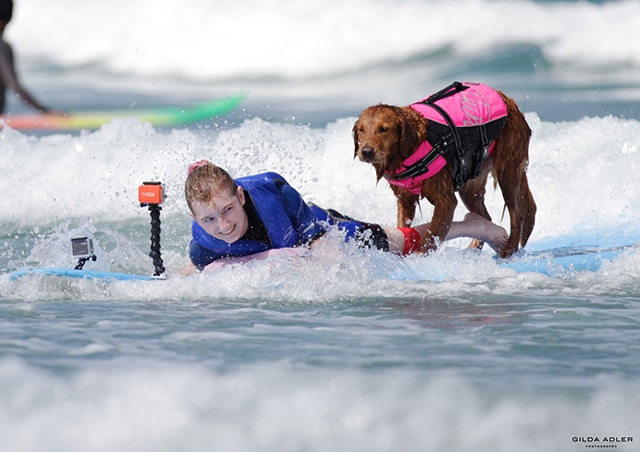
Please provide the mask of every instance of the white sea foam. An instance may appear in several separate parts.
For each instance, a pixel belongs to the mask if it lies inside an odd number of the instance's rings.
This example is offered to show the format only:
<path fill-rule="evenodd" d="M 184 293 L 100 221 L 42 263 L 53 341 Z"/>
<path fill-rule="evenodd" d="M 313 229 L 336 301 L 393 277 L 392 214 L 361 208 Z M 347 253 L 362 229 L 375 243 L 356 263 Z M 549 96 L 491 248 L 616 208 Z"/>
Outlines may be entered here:
<path fill-rule="evenodd" d="M 377 182 L 371 166 L 353 159 L 353 145 L 350 131 L 355 118 L 340 119 L 322 128 L 270 123 L 255 117 L 234 128 L 218 132 L 191 130 L 160 131 L 134 120 L 116 121 L 97 131 L 77 136 L 58 134 L 38 138 L 9 129 L 0 132 L 3 150 L 0 154 L 0 221 L 21 226 L 57 224 L 61 219 L 89 217 L 96 221 L 140 219 L 141 224 L 148 213 L 137 206 L 137 187 L 144 180 L 158 180 L 165 184 L 168 195 L 163 214 L 187 222 L 187 211 L 183 196 L 183 185 L 188 164 L 205 157 L 225 168 L 235 177 L 266 171 L 276 171 L 286 178 L 309 202 L 337 209 L 362 220 L 393 225 L 395 214 L 395 201 L 386 181 Z M 571 231 L 596 229 L 603 231 L 638 221 L 640 214 L 640 189 L 637 183 L 640 122 L 610 117 L 588 118 L 572 122 L 556 123 L 542 122 L 533 113 L 526 115 L 533 132 L 530 150 L 529 179 L 539 209 L 533 239 L 556 236 Z M 488 187 L 487 206 L 496 221 L 501 222 L 503 203 L 500 193 Z M 431 214 L 431 206 L 425 201 L 416 221 L 427 221 Z M 462 218 L 466 209 L 459 207 L 457 217 Z"/>
<path fill-rule="evenodd" d="M 526 391 L 481 390 L 454 374 L 436 377 L 389 371 L 378 375 L 336 369 L 310 372 L 292 371 L 285 362 L 258 365 L 244 371 L 222 374 L 199 369 L 130 369 L 126 371 L 86 371 L 69 378 L 45 374 L 17 360 L 0 360 L 0 382 L 5 390 L 1 391 L 0 430 L 9 451 L 47 450 L 53 452 L 75 449 L 89 452 L 108 450 L 148 450 L 321 451 L 347 449 L 352 451 L 479 450 L 506 451 L 556 451 L 579 450 L 584 444 L 575 445 L 576 438 L 592 436 L 627 438 L 635 433 L 639 402 L 637 384 L 605 389 L 585 399 L 568 395 L 533 396 Z M 633 450 L 634 443 L 618 443 L 618 450 Z"/>
<path fill-rule="evenodd" d="M 455 59 L 484 54 L 497 47 L 523 44 L 537 46 L 545 57 L 555 65 L 594 69 L 614 66 L 621 68 L 640 67 L 639 31 L 640 5 L 633 0 L 597 3 L 468 0 L 455 2 L 427 0 L 358 0 L 346 2 L 337 0 L 316 0 L 304 2 L 276 0 L 217 1 L 185 0 L 177 4 L 139 0 L 58 1 L 22 0 L 16 5 L 15 19 L 6 33 L 16 42 L 25 57 L 68 67 L 96 64 L 115 72 L 174 75 L 201 80 L 235 77 L 274 76 L 301 78 L 355 70 L 370 65 L 416 57 L 450 48 Z"/>

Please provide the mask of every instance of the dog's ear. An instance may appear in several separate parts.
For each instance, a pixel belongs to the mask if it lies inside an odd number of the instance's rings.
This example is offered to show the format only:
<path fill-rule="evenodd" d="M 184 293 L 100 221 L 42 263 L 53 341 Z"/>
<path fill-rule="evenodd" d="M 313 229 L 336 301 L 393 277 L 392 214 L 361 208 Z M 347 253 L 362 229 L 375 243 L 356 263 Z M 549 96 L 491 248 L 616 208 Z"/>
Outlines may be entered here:
<path fill-rule="evenodd" d="M 352 129 L 352 135 L 354 143 L 354 160 L 357 156 L 358 148 L 358 136 L 357 129 L 359 125 L 359 118 L 354 124 L 353 128 Z"/>
<path fill-rule="evenodd" d="M 412 110 L 407 112 L 408 108 L 400 107 L 398 109 L 398 116 L 400 120 L 400 136 L 398 154 L 403 157 L 403 159 L 409 156 L 420 141 L 423 133 L 420 123 L 416 123 L 415 119 L 411 114 Z"/>

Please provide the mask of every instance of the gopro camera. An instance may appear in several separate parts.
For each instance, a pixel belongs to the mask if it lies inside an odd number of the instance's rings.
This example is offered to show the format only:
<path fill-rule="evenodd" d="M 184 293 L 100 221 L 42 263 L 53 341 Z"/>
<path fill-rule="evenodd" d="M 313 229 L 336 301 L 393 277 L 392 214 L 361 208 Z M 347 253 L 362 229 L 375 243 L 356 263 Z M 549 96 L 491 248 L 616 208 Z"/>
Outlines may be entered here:
<path fill-rule="evenodd" d="M 94 250 L 93 243 L 92 239 L 85 237 L 75 238 L 71 239 L 72 251 L 73 257 L 78 258 L 91 258 L 94 254 Z"/>
<path fill-rule="evenodd" d="M 89 238 L 85 237 L 71 239 L 72 250 L 72 254 L 74 258 L 78 258 L 78 261 L 75 267 L 76 270 L 82 270 L 85 263 L 89 260 L 96 261 L 97 257 L 94 252 L 93 240 Z"/>
<path fill-rule="evenodd" d="M 141 186 L 139 186 L 138 191 L 138 199 L 140 203 L 141 207 L 152 205 L 160 205 L 164 201 L 166 197 L 164 191 L 164 187 L 161 182 L 143 182 Z"/>

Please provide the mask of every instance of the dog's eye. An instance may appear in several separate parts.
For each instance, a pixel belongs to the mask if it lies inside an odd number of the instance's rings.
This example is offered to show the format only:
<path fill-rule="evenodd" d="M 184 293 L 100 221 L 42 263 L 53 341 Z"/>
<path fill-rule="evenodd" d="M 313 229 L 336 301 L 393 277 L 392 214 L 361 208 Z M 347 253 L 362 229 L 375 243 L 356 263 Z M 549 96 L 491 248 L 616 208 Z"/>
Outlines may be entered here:
<path fill-rule="evenodd" d="M 381 133 L 385 133 L 389 131 L 389 128 L 386 126 L 380 126 L 378 129 L 379 132 Z"/>

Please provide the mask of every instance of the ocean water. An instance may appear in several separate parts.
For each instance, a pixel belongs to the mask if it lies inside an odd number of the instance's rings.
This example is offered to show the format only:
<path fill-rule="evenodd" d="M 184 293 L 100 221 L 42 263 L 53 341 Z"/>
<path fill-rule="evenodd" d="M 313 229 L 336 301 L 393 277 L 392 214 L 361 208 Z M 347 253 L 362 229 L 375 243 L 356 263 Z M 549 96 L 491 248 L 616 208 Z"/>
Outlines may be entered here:
<path fill-rule="evenodd" d="M 404 258 L 351 248 L 333 234 L 305 258 L 281 257 L 189 277 L 178 275 L 187 262 L 190 220 L 182 192 L 188 164 L 203 157 L 216 162 L 237 176 L 268 170 L 279 172 L 310 201 L 366 221 L 394 224 L 396 206 L 386 182 L 376 183 L 372 167 L 353 159 L 351 127 L 362 108 L 381 102 L 405 106 L 457 80 L 481 81 L 504 91 L 518 101 L 533 131 L 528 175 L 538 207 L 536 228 L 526 249 L 532 251 L 570 245 L 609 246 L 636 244 L 640 239 L 640 46 L 640 2 L 355 0 L 349 1 L 185 0 L 178 5 L 144 0 L 19 0 L 4 37 L 13 44 L 23 81 L 40 101 L 62 111 L 191 103 L 243 92 L 247 99 L 236 112 L 191 126 L 156 128 L 133 119 L 115 120 L 95 131 L 29 133 L 3 128 L 0 134 L 0 432 L 5 451 L 202 451 L 392 451 L 576 451 L 613 446 L 620 451 L 640 451 L 640 254 L 631 249 L 595 271 L 569 271 L 552 276 L 503 268 L 488 248 L 479 254 L 466 251 L 467 240 L 450 241 L 433 255 Z M 149 213 L 137 203 L 137 186 L 148 179 L 164 182 L 168 196 L 162 211 L 162 250 L 168 281 L 110 283 L 31 276 L 11 281 L 11 272 L 30 267 L 74 267 L 68 239 L 86 235 L 94 239 L 99 257 L 86 268 L 151 274 Z M 508 228 L 501 196 L 488 187 L 487 206 L 495 221 Z M 432 207 L 424 201 L 416 221 L 429 221 Z M 10 98 L 9 114 L 29 111 L 14 98 Z"/>

